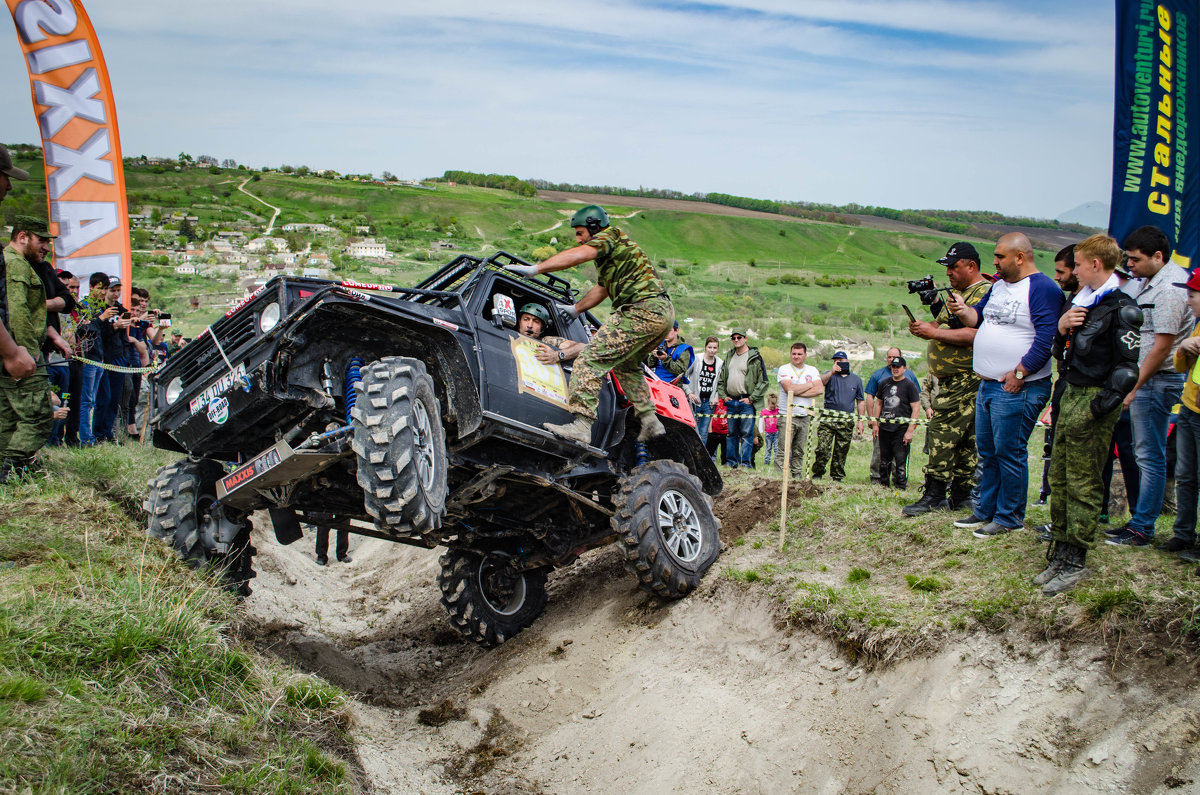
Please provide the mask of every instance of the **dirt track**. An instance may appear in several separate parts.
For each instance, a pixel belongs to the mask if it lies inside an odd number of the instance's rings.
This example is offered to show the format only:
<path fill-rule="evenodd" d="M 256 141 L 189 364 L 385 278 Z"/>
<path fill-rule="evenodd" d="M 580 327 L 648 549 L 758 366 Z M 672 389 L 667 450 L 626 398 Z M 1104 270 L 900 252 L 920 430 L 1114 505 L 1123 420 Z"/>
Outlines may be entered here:
<path fill-rule="evenodd" d="M 434 584 L 438 553 L 353 536 L 350 565 L 316 566 L 307 539 L 286 548 L 260 536 L 256 593 L 246 601 L 250 632 L 261 644 L 357 694 L 355 731 L 367 792 L 737 792 L 1112 792 L 1193 791 L 1200 782 L 1200 692 L 1188 681 L 1169 686 L 1159 671 L 1112 670 L 1105 649 L 1031 642 L 1021 636 L 972 635 L 931 655 L 872 671 L 854 667 L 823 639 L 789 629 L 779 605 L 750 594 L 721 576 L 720 568 L 753 551 L 749 545 L 727 549 L 699 591 L 681 602 L 662 603 L 635 589 L 613 549 L 599 550 L 551 577 L 548 611 L 533 627 L 498 649 L 487 651 L 462 641 L 447 627 Z M 728 541 L 762 517 L 762 492 L 718 505 Z"/>

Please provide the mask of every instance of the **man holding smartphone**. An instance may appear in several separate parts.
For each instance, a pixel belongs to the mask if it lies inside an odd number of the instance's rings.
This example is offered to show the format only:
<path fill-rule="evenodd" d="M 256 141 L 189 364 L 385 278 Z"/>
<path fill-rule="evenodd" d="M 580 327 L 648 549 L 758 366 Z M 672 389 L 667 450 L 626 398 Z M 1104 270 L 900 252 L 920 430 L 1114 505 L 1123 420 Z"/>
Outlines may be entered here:
<path fill-rule="evenodd" d="M 903 508 L 902 513 L 907 516 L 917 516 L 936 509 L 958 509 L 966 505 L 975 484 L 976 455 L 975 434 L 975 401 L 980 381 L 973 371 L 973 343 L 978 329 L 966 327 L 950 312 L 945 302 L 939 299 L 930 306 L 934 321 L 912 321 L 909 325 L 910 334 L 927 341 L 927 359 L 930 373 L 937 378 L 939 389 L 931 404 L 933 413 L 928 426 L 929 456 L 925 471 L 924 494 L 920 500 Z M 974 246 L 967 242 L 957 242 L 937 262 L 945 267 L 950 286 L 969 307 L 977 305 L 990 288 L 990 282 L 980 274 L 980 257 Z"/>
<path fill-rule="evenodd" d="M 845 351 L 837 351 L 833 357 L 833 368 L 820 376 L 824 387 L 824 408 L 841 413 L 822 416 L 818 429 L 812 475 L 814 480 L 823 476 L 828 462 L 830 477 L 840 483 L 845 477 L 845 463 L 853 435 L 856 430 L 861 431 L 865 409 L 865 396 L 862 379 L 851 371 L 848 356 Z M 857 418 L 846 415 L 857 414 Z"/>

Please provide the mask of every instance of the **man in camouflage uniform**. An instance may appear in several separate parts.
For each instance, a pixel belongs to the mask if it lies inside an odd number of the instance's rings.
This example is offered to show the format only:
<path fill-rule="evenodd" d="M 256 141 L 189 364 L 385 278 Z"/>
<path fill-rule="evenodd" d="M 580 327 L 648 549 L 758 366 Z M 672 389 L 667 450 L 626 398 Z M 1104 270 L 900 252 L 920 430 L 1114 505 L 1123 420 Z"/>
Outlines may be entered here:
<path fill-rule="evenodd" d="M 1101 473 L 1111 446 L 1112 432 L 1121 413 L 1123 400 L 1137 384 L 1142 312 L 1134 299 L 1122 291 L 1114 271 L 1123 253 L 1115 240 L 1099 233 L 1074 246 L 1075 273 L 1080 286 L 1069 307 L 1060 317 L 1053 350 L 1054 356 L 1065 363 L 1063 377 L 1068 384 L 1061 400 L 1050 471 L 1053 544 L 1048 552 L 1049 566 L 1032 580 L 1047 597 L 1072 589 L 1090 574 L 1084 564 L 1097 527 L 1103 492 Z"/>
<path fill-rule="evenodd" d="M 588 205 L 575 213 L 570 222 L 579 245 L 556 254 L 536 265 L 508 265 L 506 269 L 528 276 L 559 271 L 595 260 L 599 282 L 573 305 L 562 308 L 575 316 L 600 304 L 606 297 L 612 301 L 613 311 L 575 361 L 568 389 L 568 408 L 576 417 L 571 423 L 561 425 L 546 423 L 545 428 L 564 438 L 590 445 L 603 378 L 610 370 L 618 380 L 640 423 L 639 441 L 644 441 L 666 433 L 657 416 L 642 370 L 642 363 L 674 325 L 674 309 L 664 285 L 644 252 L 620 229 L 610 226 L 607 213 L 598 205 Z"/>
<path fill-rule="evenodd" d="M 35 371 L 35 361 L 31 354 L 15 342 L 8 330 L 6 269 L 2 255 L 0 255 L 0 357 L 4 370 L 0 375 L 18 378 L 32 375 Z M 0 144 L 0 202 L 12 188 L 11 179 L 28 180 L 29 173 L 14 166 L 8 150 Z"/>
<path fill-rule="evenodd" d="M 42 346 L 47 337 L 66 356 L 70 356 L 70 346 L 47 325 L 46 290 L 42 273 L 52 237 L 45 221 L 19 215 L 15 220 L 9 244 L 4 249 L 6 300 L 8 330 L 17 345 L 25 349 L 41 366 L 33 375 L 23 378 L 13 378 L 6 372 L 0 376 L 0 482 L 5 482 L 12 473 L 22 474 L 30 467 L 34 455 L 47 441 L 53 425 L 53 409 Z"/>
<path fill-rule="evenodd" d="M 940 298 L 935 298 L 930 306 L 935 321 L 911 321 L 909 329 L 914 336 L 928 340 L 927 357 L 930 374 L 937 379 L 938 391 L 931 403 L 933 414 L 927 429 L 929 457 L 925 472 L 924 495 L 920 500 L 903 508 L 902 513 L 907 516 L 917 516 L 936 509 L 957 509 L 967 504 L 974 484 L 976 461 L 974 428 L 976 395 L 980 379 L 972 372 L 973 345 L 976 329 L 966 327 L 952 314 Z M 964 241 L 953 245 L 938 262 L 944 266 L 952 289 L 960 294 L 969 306 L 977 305 L 991 285 L 979 272 L 980 258 L 974 246 Z"/>

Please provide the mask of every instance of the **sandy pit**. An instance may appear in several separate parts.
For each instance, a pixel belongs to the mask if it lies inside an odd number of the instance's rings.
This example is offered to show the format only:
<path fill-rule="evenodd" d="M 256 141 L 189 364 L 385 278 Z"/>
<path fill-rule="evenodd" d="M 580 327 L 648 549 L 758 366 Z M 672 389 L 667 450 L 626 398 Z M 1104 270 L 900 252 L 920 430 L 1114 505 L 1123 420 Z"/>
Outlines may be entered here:
<path fill-rule="evenodd" d="M 447 624 L 435 582 L 439 553 L 352 535 L 350 564 L 316 565 L 308 538 L 284 548 L 256 530 L 258 580 L 246 604 L 248 632 L 260 646 L 353 692 L 354 734 L 367 792 L 832 793 L 1200 792 L 1200 693 L 1192 664 L 1175 665 L 1170 678 L 1144 661 L 1119 663 L 1102 647 L 1034 642 L 1019 634 L 975 634 L 930 653 L 873 670 L 853 666 L 829 641 L 789 625 L 780 606 L 720 576 L 720 569 L 750 550 L 728 546 L 699 591 L 678 602 L 661 602 L 637 590 L 613 549 L 596 550 L 550 578 L 548 609 L 533 627 L 497 649 L 485 650 L 461 639 Z M 727 541 L 763 516 L 752 496 L 717 503 Z"/>

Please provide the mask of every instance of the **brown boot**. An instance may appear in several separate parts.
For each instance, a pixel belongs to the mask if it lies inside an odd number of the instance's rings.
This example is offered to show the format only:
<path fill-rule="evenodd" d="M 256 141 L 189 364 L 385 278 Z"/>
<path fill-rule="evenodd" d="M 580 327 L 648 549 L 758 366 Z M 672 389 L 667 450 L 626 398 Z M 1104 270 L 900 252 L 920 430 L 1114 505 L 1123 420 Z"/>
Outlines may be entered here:
<path fill-rule="evenodd" d="M 590 446 L 592 437 L 592 423 L 580 417 L 576 417 L 571 423 L 561 424 L 544 423 L 543 427 L 560 437 Z"/>

